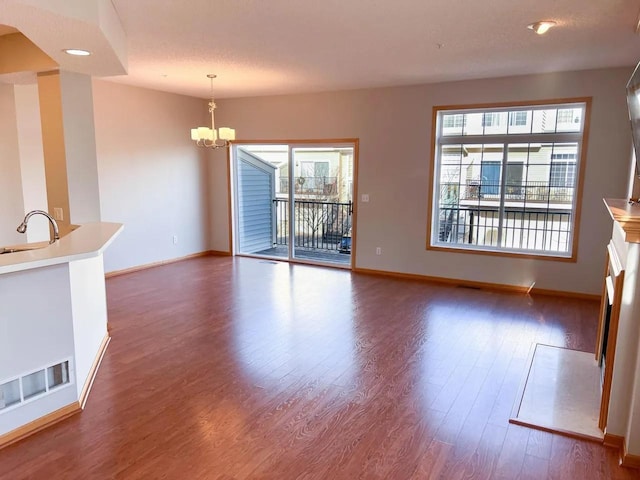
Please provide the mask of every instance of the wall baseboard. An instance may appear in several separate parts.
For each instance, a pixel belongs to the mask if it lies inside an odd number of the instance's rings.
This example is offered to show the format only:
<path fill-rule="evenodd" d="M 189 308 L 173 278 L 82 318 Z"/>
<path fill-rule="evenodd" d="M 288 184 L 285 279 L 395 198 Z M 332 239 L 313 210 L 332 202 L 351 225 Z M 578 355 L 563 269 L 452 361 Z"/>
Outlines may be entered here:
<path fill-rule="evenodd" d="M 57 423 L 73 415 L 82 411 L 82 409 L 79 402 L 74 402 L 59 409 L 5 434 L 0 437 L 0 449 L 6 447 Z"/>
<path fill-rule="evenodd" d="M 605 446 L 618 449 L 622 451 L 624 447 L 625 441 L 624 437 L 607 433 L 605 433 L 603 443 Z"/>
<path fill-rule="evenodd" d="M 82 390 L 79 399 L 79 404 L 82 409 L 84 409 L 92 386 L 100 365 L 111 339 L 108 332 L 107 333 L 101 343 Z"/>
<path fill-rule="evenodd" d="M 597 294 L 588 294 L 580 292 L 563 291 L 557 290 L 540 289 L 535 287 L 531 289 L 530 293 L 536 295 L 542 295 L 559 297 L 581 299 L 586 300 L 597 301 L 601 301 L 601 296 Z"/>
<path fill-rule="evenodd" d="M 621 454 L 620 465 L 624 467 L 632 468 L 636 469 L 640 469 L 640 456 L 631 454 L 628 453 L 626 447 L 626 442 L 624 442 L 622 447 Z"/>
<path fill-rule="evenodd" d="M 389 271 L 360 268 L 354 268 L 352 272 L 363 274 L 384 276 L 405 279 L 437 283 L 465 287 L 497 291 L 520 294 L 525 294 L 529 293 L 533 294 L 592 300 L 600 300 L 600 295 L 585 294 L 577 292 L 549 290 L 512 285 L 473 281 L 415 274 L 411 274 Z"/>
<path fill-rule="evenodd" d="M 195 258 L 213 255 L 217 255 L 217 253 L 210 251 L 205 251 L 180 257 L 136 266 L 120 270 L 117 270 L 105 273 L 105 278 L 109 278 L 136 272 L 165 265 L 182 261 Z M 221 254 L 230 255 L 229 253 L 220 252 Z"/>
<path fill-rule="evenodd" d="M 622 436 L 605 433 L 603 444 L 608 447 L 617 449 L 619 453 L 619 464 L 624 467 L 638 469 L 640 469 L 640 456 L 638 455 L 629 454 L 627 450 L 625 437 Z"/>
<path fill-rule="evenodd" d="M 221 251 L 215 250 L 211 250 L 208 252 L 210 255 L 217 256 L 232 256 L 232 253 L 228 251 Z"/>

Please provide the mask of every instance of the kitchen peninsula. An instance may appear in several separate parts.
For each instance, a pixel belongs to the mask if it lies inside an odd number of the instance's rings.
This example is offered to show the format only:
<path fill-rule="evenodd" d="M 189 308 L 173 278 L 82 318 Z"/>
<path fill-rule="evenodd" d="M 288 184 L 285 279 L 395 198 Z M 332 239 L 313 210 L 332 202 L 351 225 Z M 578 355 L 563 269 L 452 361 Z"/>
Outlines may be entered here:
<path fill-rule="evenodd" d="M 0 255 L 0 370 L 0 448 L 81 410 L 84 406 L 95 374 L 109 341 L 103 259 L 103 252 L 123 229 L 121 224 L 100 222 L 84 224 L 54 243 L 41 248 Z"/>

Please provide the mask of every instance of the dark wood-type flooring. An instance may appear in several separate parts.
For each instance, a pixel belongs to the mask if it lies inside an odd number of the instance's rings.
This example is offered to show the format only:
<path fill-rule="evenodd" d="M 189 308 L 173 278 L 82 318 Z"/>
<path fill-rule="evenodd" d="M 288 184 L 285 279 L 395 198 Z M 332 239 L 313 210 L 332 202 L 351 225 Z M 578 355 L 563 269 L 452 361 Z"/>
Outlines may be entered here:
<path fill-rule="evenodd" d="M 108 279 L 107 290 L 112 339 L 83 412 L 0 452 L 0 478 L 5 479 L 353 479 L 639 479 L 639 472 L 617 466 L 617 452 L 602 446 L 507 423 L 533 342 L 593 351 L 599 304 L 589 301 L 501 293 L 351 273 L 347 271 L 241 258 L 203 257 Z"/>

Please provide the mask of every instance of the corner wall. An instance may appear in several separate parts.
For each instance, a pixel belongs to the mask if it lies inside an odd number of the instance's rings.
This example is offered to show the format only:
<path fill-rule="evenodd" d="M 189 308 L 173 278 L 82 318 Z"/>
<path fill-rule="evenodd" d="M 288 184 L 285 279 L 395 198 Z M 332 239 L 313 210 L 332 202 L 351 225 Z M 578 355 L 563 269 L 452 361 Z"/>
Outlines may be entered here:
<path fill-rule="evenodd" d="M 190 139 L 190 129 L 206 121 L 207 109 L 205 100 L 112 83 L 94 79 L 93 88 L 99 184 L 102 221 L 124 223 L 124 231 L 105 253 L 105 271 L 109 272 L 185 256 L 208 250 L 209 223 L 207 205 L 207 185 L 208 167 L 205 151 L 196 147 Z M 173 236 L 177 236 L 177 244 L 173 243 Z"/>
<path fill-rule="evenodd" d="M 0 246 L 23 243 L 25 237 L 15 231 L 24 216 L 24 208 L 18 139 L 18 133 L 16 119 L 16 109 L 13 85 L 0 84 L 0 213 Z"/>
<path fill-rule="evenodd" d="M 370 195 L 370 202 L 362 204 L 358 198 L 357 268 L 370 269 L 528 287 L 535 281 L 535 288 L 591 294 L 600 294 L 605 249 L 612 224 L 602 201 L 602 197 L 625 198 L 628 181 L 630 144 L 631 140 L 624 87 L 632 71 L 632 67 L 443 83 L 409 87 L 382 88 L 330 93 L 219 100 L 215 118 L 219 124 L 232 125 L 236 130 L 239 141 L 259 139 L 284 140 L 340 138 L 360 138 L 358 193 Z M 457 105 L 554 99 L 593 96 L 579 238 L 578 262 L 572 263 L 429 251 L 425 249 L 428 196 L 431 192 L 428 175 L 431 158 L 432 106 Z M 227 165 L 222 161 L 212 163 L 210 183 L 213 220 L 212 250 L 228 251 L 228 191 L 221 180 L 226 175 Z M 382 247 L 383 256 L 374 255 L 377 246 Z"/>

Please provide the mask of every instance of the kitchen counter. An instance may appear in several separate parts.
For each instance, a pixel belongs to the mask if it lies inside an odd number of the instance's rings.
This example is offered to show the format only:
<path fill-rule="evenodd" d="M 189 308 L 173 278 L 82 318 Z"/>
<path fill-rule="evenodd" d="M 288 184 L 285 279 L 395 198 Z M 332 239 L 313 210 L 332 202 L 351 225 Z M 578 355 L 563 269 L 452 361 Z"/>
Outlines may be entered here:
<path fill-rule="evenodd" d="M 36 268 L 54 265 L 99 256 L 107 248 L 123 228 L 123 224 L 115 223 L 97 222 L 83 225 L 61 238 L 55 243 L 36 249 L 4 254 L 0 255 L 0 274 L 11 273 Z"/>

